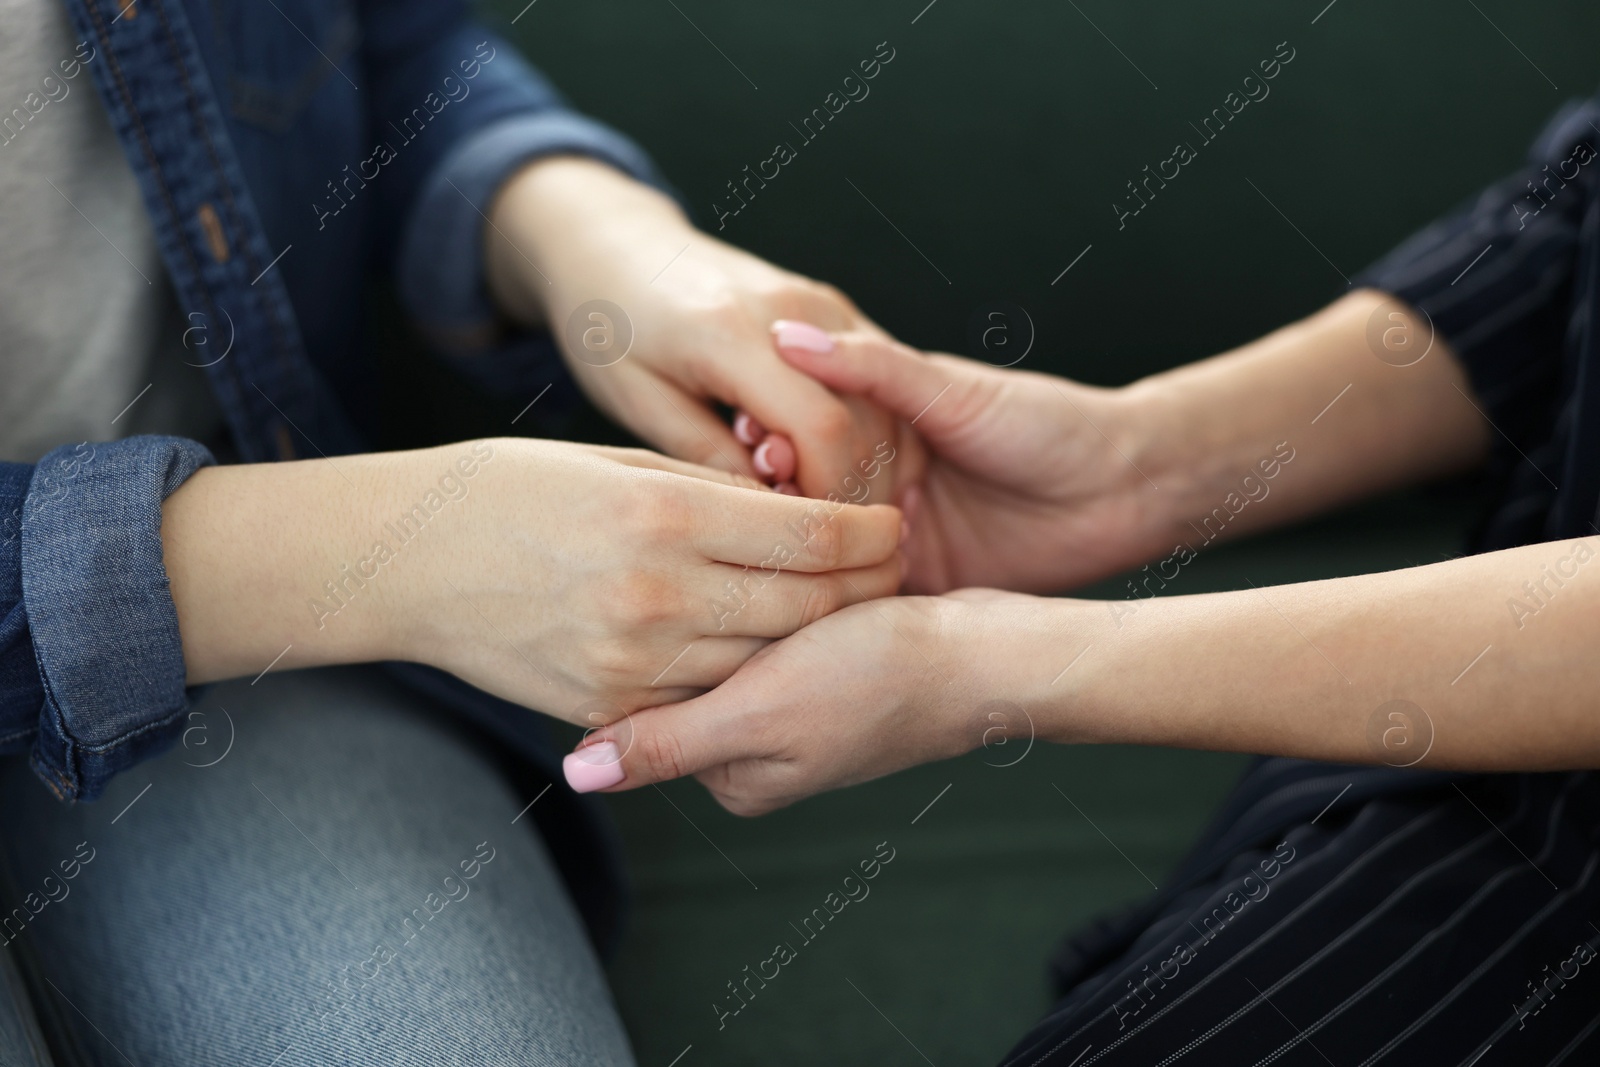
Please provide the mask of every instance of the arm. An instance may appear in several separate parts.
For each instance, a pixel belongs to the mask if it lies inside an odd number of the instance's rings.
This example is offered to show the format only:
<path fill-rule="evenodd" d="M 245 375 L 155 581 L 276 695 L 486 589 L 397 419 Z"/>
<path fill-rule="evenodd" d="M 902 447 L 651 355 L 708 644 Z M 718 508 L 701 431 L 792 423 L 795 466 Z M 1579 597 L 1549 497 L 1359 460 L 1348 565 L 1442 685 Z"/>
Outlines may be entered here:
<path fill-rule="evenodd" d="M 403 658 L 440 667 L 510 700 L 591 726 L 653 701 L 686 697 L 718 682 L 770 639 L 860 597 L 891 593 L 899 580 L 897 512 L 889 508 L 838 507 L 753 490 L 731 476 L 641 452 L 518 439 L 470 442 L 421 451 L 215 469 L 201 446 L 177 438 L 139 437 L 59 448 L 32 466 L 0 463 L 0 750 L 29 750 L 33 769 L 62 798 L 94 799 L 114 774 L 170 746 L 184 727 L 189 686 L 276 668 Z"/>
<path fill-rule="evenodd" d="M 434 665 L 506 699 L 587 725 L 611 720 L 646 704 L 684 698 L 720 681 L 766 642 L 847 603 L 892 592 L 899 580 L 899 514 L 888 507 L 840 508 L 749 488 L 734 477 L 643 452 L 522 439 L 495 439 L 408 452 L 202 470 L 167 500 L 161 535 L 190 684 L 280 669 L 391 658 Z"/>
<path fill-rule="evenodd" d="M 721 688 L 681 705 L 648 709 L 586 739 L 586 746 L 616 743 L 626 789 L 693 772 L 734 812 L 756 815 L 818 792 L 1005 741 L 1008 761 L 1028 741 L 1153 744 L 1436 769 L 1504 771 L 1586 768 L 1600 764 L 1600 717 L 1593 712 L 1600 667 L 1593 653 L 1600 629 L 1600 538 L 1514 549 L 1399 571 L 1255 590 L 1159 598 L 1137 604 L 1045 599 L 983 591 L 882 601 L 845 610 L 760 653 Z"/>
<path fill-rule="evenodd" d="M 1600 765 L 1600 720 L 1593 705 L 1600 669 L 1593 652 L 1600 637 L 1600 567 L 1591 568 L 1600 538 L 1533 545 L 1397 571 L 1257 590 L 1158 599 L 1139 603 L 1137 614 L 1116 617 L 1104 604 L 1068 601 L 1049 606 L 1025 647 L 1039 653 L 1069 633 L 1094 646 L 1048 696 L 1048 680 L 1013 690 L 1025 705 L 1042 709 L 1041 735 L 1054 740 L 1120 741 L 1267 753 L 1336 761 L 1492 771 L 1574 769 Z M 1385 706 L 1399 699 L 1418 709 Z M 1388 718 L 1398 710 L 1414 722 Z"/>
<path fill-rule="evenodd" d="M 1477 409 L 1472 387 L 1449 343 L 1431 333 L 1425 320 L 1405 304 L 1374 290 L 1357 290 L 1310 317 L 1235 350 L 1139 381 L 1127 389 L 1131 418 L 1144 428 L 1146 466 L 1161 489 L 1154 493 L 1169 540 L 1194 542 L 1196 524 L 1204 534 L 1221 525 L 1227 538 L 1287 523 L 1367 496 L 1469 469 L 1484 460 L 1492 432 Z M 1265 486 L 1263 459 L 1283 460 L 1285 441 L 1294 466 Z M 1226 524 L 1205 525 L 1220 506 L 1230 514 Z M 1410 357 L 1413 348 L 1419 362 L 1399 367 L 1384 357 Z M 1236 511 L 1239 499 L 1249 500 L 1260 484 L 1268 494 Z M 1385 335 L 1392 339 L 1400 353 L 1382 348 Z"/>
<path fill-rule="evenodd" d="M 1081 585 L 1138 565 L 1331 508 L 1357 497 L 1470 467 L 1483 458 L 1489 434 L 1450 346 L 1436 336 L 1423 359 L 1402 367 L 1378 358 L 1371 337 L 1409 335 L 1418 346 L 1426 331 L 1410 308 L 1371 290 L 1349 294 L 1317 314 L 1239 349 L 1120 389 L 1100 389 L 1045 375 L 1002 370 L 949 355 L 929 355 L 868 333 L 824 335 L 825 345 L 778 346 L 785 360 L 833 388 L 865 398 L 915 427 L 929 454 L 928 466 L 903 499 L 911 530 L 909 589 L 934 593 L 972 584 L 1042 592 Z"/>

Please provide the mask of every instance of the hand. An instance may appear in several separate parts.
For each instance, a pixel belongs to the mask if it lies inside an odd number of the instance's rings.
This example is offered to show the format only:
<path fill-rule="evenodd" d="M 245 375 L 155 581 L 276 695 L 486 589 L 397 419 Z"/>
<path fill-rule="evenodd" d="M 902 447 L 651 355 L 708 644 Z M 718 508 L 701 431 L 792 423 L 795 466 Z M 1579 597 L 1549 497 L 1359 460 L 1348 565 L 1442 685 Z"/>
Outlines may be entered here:
<path fill-rule="evenodd" d="M 764 645 L 844 606 L 895 591 L 901 576 L 897 550 L 901 517 L 892 507 L 839 507 L 765 491 L 740 478 L 642 451 L 520 439 L 493 441 L 495 462 L 483 465 L 472 495 L 462 500 L 458 533 L 437 543 L 416 578 L 427 606 L 409 636 L 414 655 L 495 694 L 584 725 L 608 722 L 640 707 L 683 699 L 721 682 Z"/>
<path fill-rule="evenodd" d="M 504 698 L 585 725 L 607 722 L 650 704 L 684 699 L 720 682 L 769 641 L 850 603 L 892 593 L 900 581 L 900 515 L 894 508 L 835 505 L 777 494 L 739 477 L 641 451 L 524 439 L 495 439 L 414 451 L 284 463 L 215 467 L 196 472 L 163 507 L 163 552 L 190 684 L 307 666 L 400 659 L 437 666 Z"/>
<path fill-rule="evenodd" d="M 986 590 L 968 590 L 938 598 L 892 598 L 844 609 L 761 651 L 716 690 L 683 703 L 646 709 L 589 736 L 577 752 L 567 757 L 568 776 L 576 788 L 625 790 L 694 773 L 726 809 L 740 815 L 758 815 L 822 791 L 853 784 L 997 742 L 995 730 L 1006 731 L 1008 743 L 1031 735 L 1026 721 L 997 721 L 988 702 L 1005 694 L 1009 678 L 1027 673 L 1021 664 L 1002 665 L 1010 634 L 1038 633 L 1051 602 Z"/>
<path fill-rule="evenodd" d="M 946 354 L 926 355 L 869 330 L 830 334 L 831 343 L 786 344 L 782 331 L 775 336 L 784 360 L 836 391 L 868 399 L 915 429 L 929 455 L 920 483 L 902 487 L 900 501 L 909 525 L 907 591 L 938 593 L 957 586 L 991 586 L 1034 591 L 1058 591 L 1110 575 L 1170 547 L 1151 483 L 1135 465 L 1143 423 L 1122 391 L 1091 387 L 1046 375 L 995 368 Z"/>
<path fill-rule="evenodd" d="M 670 199 L 601 163 L 560 156 L 535 162 L 510 180 L 491 210 L 498 239 L 490 241 L 489 276 L 502 305 L 523 322 L 548 322 L 575 377 L 598 406 L 640 437 L 674 456 L 773 482 L 796 482 L 806 495 L 824 498 L 885 442 L 897 444 L 896 421 L 867 403 L 841 399 L 776 358 L 768 332 L 776 319 L 804 319 L 831 328 L 877 332 L 877 328 L 838 290 L 778 268 L 694 229 Z M 622 308 L 634 333 L 631 349 L 618 362 L 609 348 L 599 356 L 582 349 L 583 329 L 568 331 L 568 320 L 582 305 L 601 298 Z M 747 411 L 786 440 L 753 456 L 713 409 L 718 402 Z M 877 500 L 893 502 L 887 486 Z"/>

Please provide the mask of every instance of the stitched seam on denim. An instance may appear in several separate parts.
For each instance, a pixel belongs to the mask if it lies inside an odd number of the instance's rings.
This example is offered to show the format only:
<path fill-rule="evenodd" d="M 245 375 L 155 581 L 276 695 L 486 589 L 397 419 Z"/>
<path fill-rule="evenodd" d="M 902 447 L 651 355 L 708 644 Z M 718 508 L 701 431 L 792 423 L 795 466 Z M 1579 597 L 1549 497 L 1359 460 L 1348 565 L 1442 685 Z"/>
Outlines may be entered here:
<path fill-rule="evenodd" d="M 187 710 L 188 704 L 186 699 L 181 707 L 164 715 L 161 719 L 138 726 L 102 744 L 91 744 L 81 741 L 74 742 L 82 752 L 101 755 L 137 738 L 141 735 L 165 728 L 180 720 Z"/>
<path fill-rule="evenodd" d="M 38 730 L 37 726 L 32 726 L 17 731 L 8 735 L 0 736 L 0 746 L 7 745 L 15 741 L 29 739 L 36 735 Z"/>
<path fill-rule="evenodd" d="M 239 252 L 248 272 L 258 277 L 256 261 L 249 251 L 248 228 L 243 225 L 231 186 L 197 102 L 197 95 L 189 78 L 182 51 L 173 32 L 161 0 L 146 0 L 158 16 L 183 88 L 190 115 L 205 146 L 236 233 L 241 236 Z M 291 379 L 293 368 L 288 361 L 290 347 L 282 326 L 269 301 L 262 297 L 262 306 L 276 340 L 281 372 Z"/>
<path fill-rule="evenodd" d="M 105 54 L 118 91 L 138 135 L 140 143 L 178 236 L 178 242 L 184 253 L 190 270 L 198 280 L 201 276 L 201 268 L 186 237 L 177 205 L 164 178 L 159 159 L 154 151 L 140 114 L 136 108 L 95 0 L 91 0 L 85 6 L 94 22 L 97 34 Z M 208 310 L 208 322 L 216 319 L 215 310 L 211 304 L 209 287 L 201 285 Z"/>
<path fill-rule="evenodd" d="M 29 760 L 36 772 L 48 771 L 58 784 L 64 795 L 76 798 L 81 791 L 81 774 L 76 766 L 75 739 L 67 729 L 61 706 L 36 646 L 35 659 L 45 697 L 45 708 L 55 725 L 61 741 L 62 753 L 62 769 L 44 766 L 38 759 L 39 746 L 35 745 L 34 758 Z"/>

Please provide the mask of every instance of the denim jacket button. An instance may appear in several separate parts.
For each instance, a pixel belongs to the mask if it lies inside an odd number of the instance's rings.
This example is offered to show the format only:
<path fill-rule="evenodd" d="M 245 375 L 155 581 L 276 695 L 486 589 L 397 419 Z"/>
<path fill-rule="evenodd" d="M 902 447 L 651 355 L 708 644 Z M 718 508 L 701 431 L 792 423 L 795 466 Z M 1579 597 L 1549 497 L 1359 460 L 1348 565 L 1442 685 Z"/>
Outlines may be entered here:
<path fill-rule="evenodd" d="M 211 204 L 207 202 L 201 204 L 197 211 L 197 217 L 205 236 L 211 255 L 216 262 L 223 263 L 229 259 L 230 253 L 219 216 Z"/>

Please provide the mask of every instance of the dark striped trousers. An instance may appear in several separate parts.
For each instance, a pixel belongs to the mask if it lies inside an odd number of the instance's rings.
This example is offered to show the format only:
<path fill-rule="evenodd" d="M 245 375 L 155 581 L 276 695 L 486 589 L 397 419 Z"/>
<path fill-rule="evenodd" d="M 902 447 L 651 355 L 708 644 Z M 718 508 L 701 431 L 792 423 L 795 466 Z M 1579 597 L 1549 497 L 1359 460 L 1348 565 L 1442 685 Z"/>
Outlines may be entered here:
<path fill-rule="evenodd" d="M 1268 1067 L 1371 1067 L 1376 1064 L 1452 1067 L 1600 1065 L 1600 776 L 1586 773 L 1455 777 L 1268 759 L 1252 767 L 1215 825 L 1164 892 L 1120 923 L 1092 930 L 1068 943 L 1056 965 L 1069 988 L 1062 1002 L 1006 1058 L 1004 1067 Z"/>

